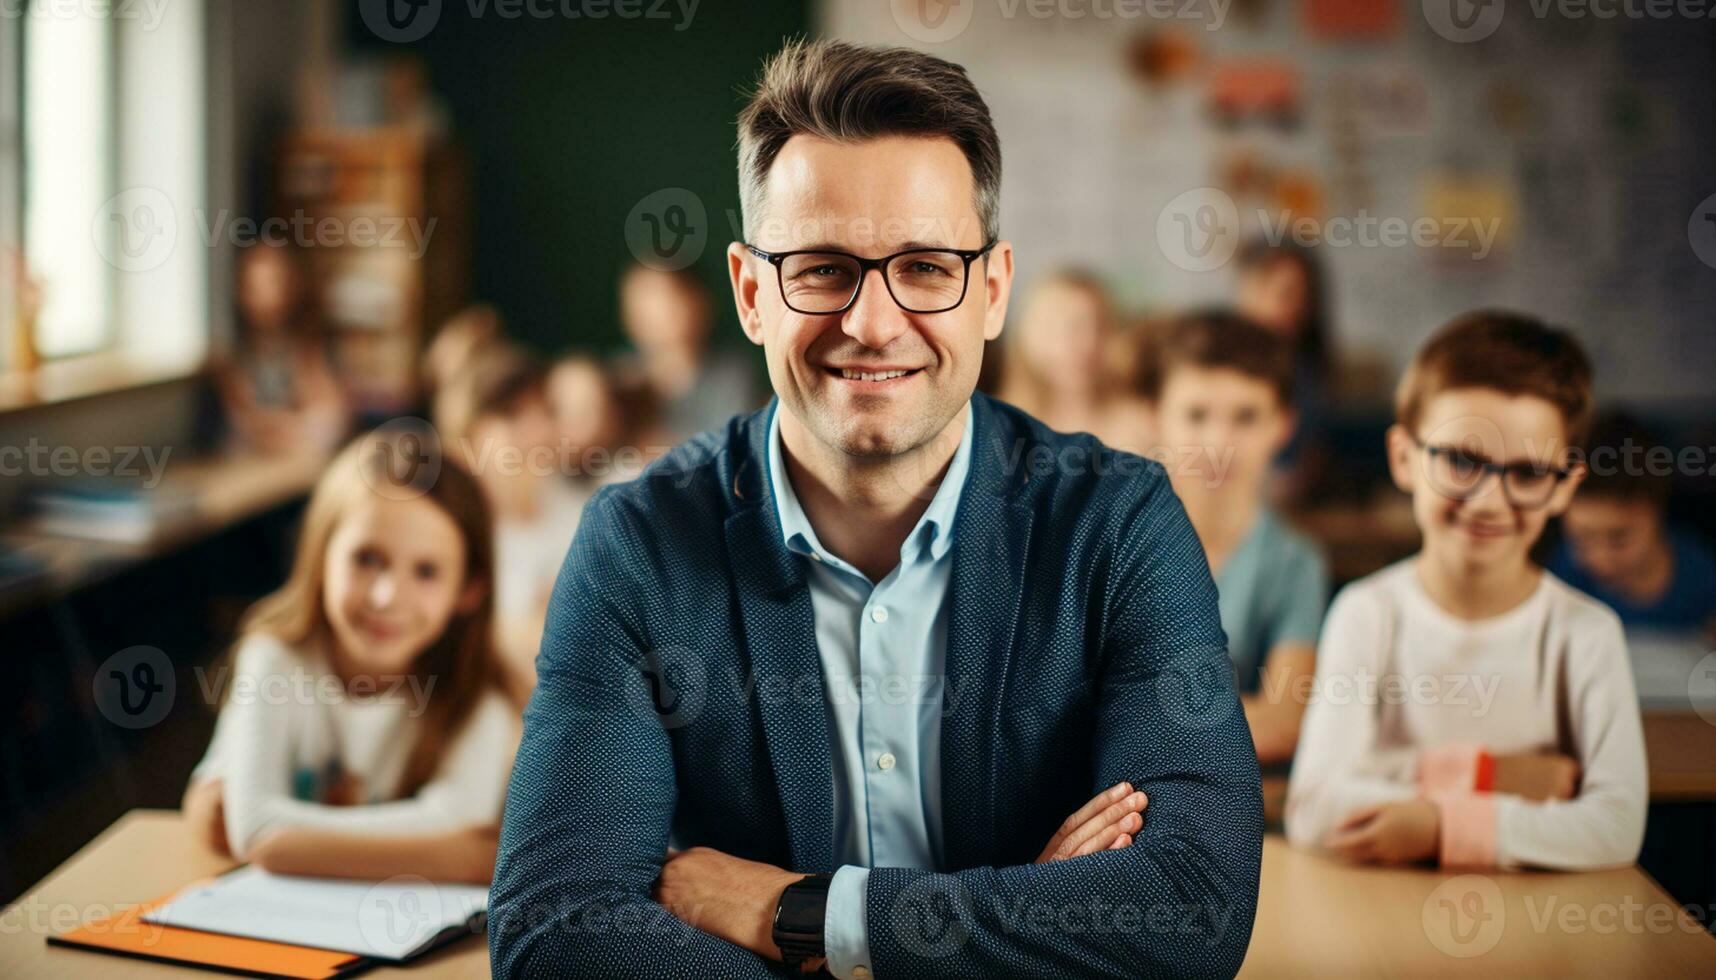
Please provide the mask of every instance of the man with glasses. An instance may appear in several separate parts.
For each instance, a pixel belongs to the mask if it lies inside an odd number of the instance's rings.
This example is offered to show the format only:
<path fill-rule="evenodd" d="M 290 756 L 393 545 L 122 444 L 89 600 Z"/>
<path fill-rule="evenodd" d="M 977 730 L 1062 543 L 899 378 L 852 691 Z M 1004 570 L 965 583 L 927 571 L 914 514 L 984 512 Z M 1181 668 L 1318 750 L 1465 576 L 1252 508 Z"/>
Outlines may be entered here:
<path fill-rule="evenodd" d="M 762 977 L 823 968 L 837 977 L 1234 974 L 1244 957 L 1255 909 L 1262 842 L 1257 764 L 1228 666 L 1213 584 L 1198 543 L 1161 467 L 1079 435 L 1064 435 L 974 391 L 985 345 L 1001 333 L 1013 276 L 1013 248 L 997 234 L 1001 154 L 987 107 L 961 68 L 920 52 L 795 41 L 771 59 L 738 125 L 745 240 L 727 251 L 736 308 L 747 337 L 764 349 L 775 401 L 675 450 L 634 483 L 604 489 L 590 504 L 555 591 L 508 805 L 491 901 L 490 946 L 497 975 Z"/>

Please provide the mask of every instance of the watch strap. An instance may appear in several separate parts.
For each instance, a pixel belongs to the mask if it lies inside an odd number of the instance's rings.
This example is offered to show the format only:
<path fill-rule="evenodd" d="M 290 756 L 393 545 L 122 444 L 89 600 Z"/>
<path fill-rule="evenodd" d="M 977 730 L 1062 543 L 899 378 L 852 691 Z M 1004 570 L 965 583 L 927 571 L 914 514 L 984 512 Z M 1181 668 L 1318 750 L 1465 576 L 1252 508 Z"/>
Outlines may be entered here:
<path fill-rule="evenodd" d="M 824 925 L 827 897 L 832 881 L 832 874 L 812 874 L 788 885 L 778 901 L 773 924 L 772 937 L 787 964 L 796 967 L 808 960 L 826 956 Z"/>

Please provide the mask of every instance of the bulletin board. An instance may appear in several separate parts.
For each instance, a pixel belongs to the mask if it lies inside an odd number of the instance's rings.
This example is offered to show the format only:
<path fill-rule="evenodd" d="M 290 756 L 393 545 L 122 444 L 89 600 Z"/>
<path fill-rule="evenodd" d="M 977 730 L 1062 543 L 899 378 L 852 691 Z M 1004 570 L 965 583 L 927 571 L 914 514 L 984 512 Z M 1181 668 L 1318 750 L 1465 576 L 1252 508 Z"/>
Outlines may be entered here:
<path fill-rule="evenodd" d="M 1434 0 L 1198 0 L 1129 4 L 1122 0 L 880 0 L 863 3 L 823 0 L 818 17 L 823 33 L 858 42 L 914 46 L 965 65 L 992 109 L 1003 146 L 1002 232 L 1016 246 L 1021 288 L 1056 265 L 1075 264 L 1102 272 L 1129 306 L 1160 312 L 1228 297 L 1232 263 L 1203 268 L 1161 244 L 1159 224 L 1185 194 L 1218 190 L 1232 202 L 1243 237 L 1292 229 L 1283 216 L 1311 216 L 1319 233 L 1341 233 L 1349 245 L 1326 248 L 1336 344 L 1399 368 L 1427 333 L 1456 313 L 1481 306 L 1519 307 L 1572 328 L 1594 353 L 1600 397 L 1653 406 L 1710 404 L 1716 360 L 1716 253 L 1702 257 L 1692 238 L 1716 188 L 1716 75 L 1711 26 L 1667 21 L 1569 20 L 1516 0 L 1492 32 L 1478 40 L 1452 41 L 1431 23 Z M 912 5 L 934 9 L 935 31 L 909 19 Z M 1413 239 L 1410 225 L 1429 218 L 1437 230 Z"/>

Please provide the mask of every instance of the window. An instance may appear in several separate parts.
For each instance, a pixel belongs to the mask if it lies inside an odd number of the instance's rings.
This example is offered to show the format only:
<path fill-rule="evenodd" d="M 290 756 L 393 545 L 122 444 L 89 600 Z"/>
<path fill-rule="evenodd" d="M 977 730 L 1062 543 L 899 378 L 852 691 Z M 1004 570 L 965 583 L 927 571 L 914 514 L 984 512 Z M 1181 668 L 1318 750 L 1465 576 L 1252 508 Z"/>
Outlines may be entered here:
<path fill-rule="evenodd" d="M 58 16 L 34 11 L 24 17 L 24 249 L 29 267 L 44 289 L 36 330 L 36 348 L 44 359 L 88 352 L 111 343 L 113 291 L 112 267 L 102 260 L 114 247 L 97 236 L 117 236 L 119 248 L 135 247 L 135 240 L 123 241 L 125 230 L 96 221 L 97 208 L 113 194 L 112 109 L 113 22 L 105 16 Z"/>
<path fill-rule="evenodd" d="M 21 185 L 21 138 L 18 107 L 18 90 L 19 72 L 10 66 L 19 66 L 19 26 L 15 17 L 0 17 L 0 374 L 6 370 L 15 345 L 13 314 L 17 301 L 13 279 L 20 233 L 17 190 Z"/>
<path fill-rule="evenodd" d="M 207 350 L 209 245 L 198 232 L 206 213 L 205 5 L 195 0 L 165 4 L 69 4 L 47 0 L 25 0 L 17 15 L 0 17 L 0 151 L 0 289 L 0 370 L 21 345 L 8 336 L 14 299 L 8 295 L 12 247 L 20 249 L 42 297 L 32 341 L 39 356 L 48 360 L 113 349 L 136 361 L 191 365 Z"/>

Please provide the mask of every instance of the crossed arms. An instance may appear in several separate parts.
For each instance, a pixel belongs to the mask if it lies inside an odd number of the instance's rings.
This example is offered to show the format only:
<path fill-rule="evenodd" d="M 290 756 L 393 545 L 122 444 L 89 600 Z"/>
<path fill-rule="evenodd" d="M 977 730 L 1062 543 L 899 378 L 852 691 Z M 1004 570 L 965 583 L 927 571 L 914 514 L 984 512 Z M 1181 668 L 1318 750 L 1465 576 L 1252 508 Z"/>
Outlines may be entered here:
<path fill-rule="evenodd" d="M 1128 846 L 1103 849 L 1067 860 L 936 873 L 925 869 L 877 868 L 870 873 L 866 901 L 871 961 L 882 976 L 1115 975 L 1157 974 L 1232 976 L 1244 957 L 1256 904 L 1262 824 L 1256 760 L 1214 617 L 1214 592 L 1195 539 L 1176 499 L 1145 495 L 1125 518 L 1110 567 L 1104 653 L 1091 750 L 1092 794 L 1124 782 L 1148 794 L 1148 815 Z M 785 976 L 757 914 L 797 873 L 698 848 L 683 871 L 693 883 L 676 892 L 674 874 L 664 875 L 678 779 L 669 734 L 653 714 L 643 664 L 649 645 L 633 602 L 643 591 L 625 580 L 613 541 L 629 532 L 603 495 L 590 505 L 556 590 L 508 802 L 490 906 L 491 959 L 496 976 L 654 977 L 662 975 Z"/>

